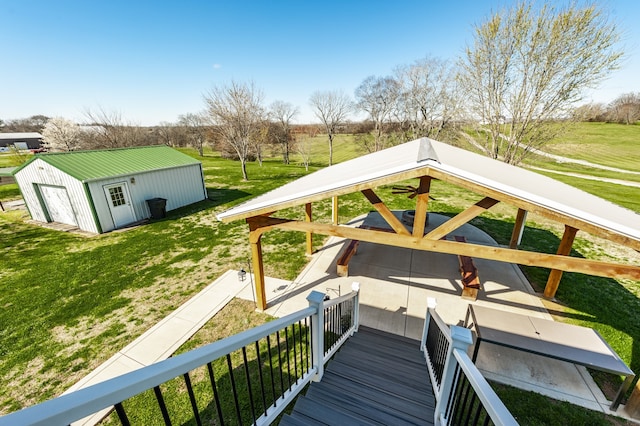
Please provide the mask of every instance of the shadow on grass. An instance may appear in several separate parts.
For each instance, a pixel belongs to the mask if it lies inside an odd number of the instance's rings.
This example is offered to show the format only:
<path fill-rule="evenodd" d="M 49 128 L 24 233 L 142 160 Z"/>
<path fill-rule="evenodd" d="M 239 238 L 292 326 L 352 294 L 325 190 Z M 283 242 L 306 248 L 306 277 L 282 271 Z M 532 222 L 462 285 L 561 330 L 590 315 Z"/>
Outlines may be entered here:
<path fill-rule="evenodd" d="M 242 199 L 247 198 L 253 194 L 240 190 L 236 189 L 222 188 L 207 188 L 207 192 L 208 198 L 212 204 L 213 207 L 233 202 Z"/>
<path fill-rule="evenodd" d="M 168 219 L 174 220 L 189 216 L 193 214 L 233 202 L 251 196 L 251 194 L 247 192 L 235 189 L 215 189 L 207 188 L 208 199 L 172 210 L 166 212 L 166 218 L 151 220 L 156 222 Z"/>

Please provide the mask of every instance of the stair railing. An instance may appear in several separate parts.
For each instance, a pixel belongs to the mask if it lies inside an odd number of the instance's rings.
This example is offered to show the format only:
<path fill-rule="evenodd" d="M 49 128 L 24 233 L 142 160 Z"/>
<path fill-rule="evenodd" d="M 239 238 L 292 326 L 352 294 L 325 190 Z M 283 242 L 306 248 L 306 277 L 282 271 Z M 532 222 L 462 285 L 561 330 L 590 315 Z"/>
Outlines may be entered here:
<path fill-rule="evenodd" d="M 204 423 L 269 425 L 310 381 L 321 379 L 325 363 L 358 328 L 359 286 L 354 282 L 354 292 L 327 302 L 323 293 L 312 291 L 308 297 L 309 307 L 292 314 L 238 334 L 151 365 L 1 417 L 0 425 L 66 425 L 78 421 L 84 424 L 96 424 L 114 408 L 122 425 L 135 424 L 163 423 L 168 425 L 194 422 L 199 425 Z M 172 409 L 179 404 L 191 406 L 191 410 Z M 166 391 L 172 387 L 187 390 L 175 392 Z"/>
<path fill-rule="evenodd" d="M 493 390 L 469 357 L 467 351 L 473 340 L 470 329 L 457 326 L 448 326 L 437 313 L 435 299 L 429 297 L 421 344 L 421 349 L 424 354 L 436 399 L 434 422 L 435 426 L 456 424 L 475 425 L 480 424 L 517 425 L 518 423 Z"/>

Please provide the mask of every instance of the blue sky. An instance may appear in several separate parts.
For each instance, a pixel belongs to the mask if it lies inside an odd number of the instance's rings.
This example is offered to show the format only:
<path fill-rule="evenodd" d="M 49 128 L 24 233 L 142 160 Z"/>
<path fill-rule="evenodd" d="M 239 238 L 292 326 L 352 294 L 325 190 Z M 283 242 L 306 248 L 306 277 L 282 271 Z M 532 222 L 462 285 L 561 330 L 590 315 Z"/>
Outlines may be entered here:
<path fill-rule="evenodd" d="M 397 66 L 411 63 L 427 55 L 455 59 L 473 39 L 472 27 L 512 1 L 451 0 L 447 1 L 275 1 L 184 1 L 0 0 L 0 40 L 2 59 L 0 63 L 0 119 L 6 120 L 41 114 L 83 121 L 85 109 L 116 111 L 128 120 L 144 126 L 176 121 L 179 115 L 204 109 L 203 94 L 216 85 L 252 81 L 264 92 L 266 104 L 280 99 L 300 107 L 298 122 L 316 121 L 308 105 L 309 96 L 316 90 L 342 90 L 352 96 L 355 89 L 368 75 L 390 75 Z M 602 3 L 622 28 L 627 58 L 622 67 L 596 91 L 589 94 L 588 100 L 607 102 L 626 92 L 640 92 L 640 4 L 635 0 L 607 0 Z"/>

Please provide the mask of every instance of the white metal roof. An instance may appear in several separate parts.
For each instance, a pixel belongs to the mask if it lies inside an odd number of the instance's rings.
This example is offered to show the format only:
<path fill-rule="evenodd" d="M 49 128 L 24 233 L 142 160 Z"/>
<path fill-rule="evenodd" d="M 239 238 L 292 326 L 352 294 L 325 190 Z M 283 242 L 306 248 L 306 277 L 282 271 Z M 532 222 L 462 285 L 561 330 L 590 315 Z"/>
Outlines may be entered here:
<path fill-rule="evenodd" d="M 35 132 L 21 132 L 17 133 L 0 133 L 0 139 L 41 139 L 42 137 L 43 136 L 39 133 Z"/>
<path fill-rule="evenodd" d="M 425 168 L 431 168 L 480 186 L 532 203 L 545 209 L 578 219 L 636 240 L 640 242 L 640 216 L 632 211 L 553 179 L 525 169 L 426 138 L 422 138 L 322 169 L 255 198 L 217 215 L 219 220 L 229 221 L 248 217 L 268 211 L 276 211 L 293 203 L 302 205 L 312 198 L 317 199 L 320 194 L 352 193 L 354 186 L 362 186 L 391 176 Z"/>

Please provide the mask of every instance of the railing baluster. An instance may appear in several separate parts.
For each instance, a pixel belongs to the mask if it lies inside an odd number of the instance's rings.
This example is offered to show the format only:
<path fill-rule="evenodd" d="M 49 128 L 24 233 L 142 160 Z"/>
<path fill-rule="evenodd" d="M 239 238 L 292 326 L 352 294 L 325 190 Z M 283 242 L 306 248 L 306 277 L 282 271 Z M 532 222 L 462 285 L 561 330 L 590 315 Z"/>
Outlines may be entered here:
<path fill-rule="evenodd" d="M 311 328 L 308 323 L 307 318 L 304 319 L 305 331 L 304 336 L 305 340 L 304 345 L 305 343 L 305 351 L 306 367 L 306 371 L 309 371 L 310 361 L 309 344 L 310 338 Z"/>
<path fill-rule="evenodd" d="M 465 392 L 464 399 L 460 407 L 461 413 L 461 417 L 465 415 L 464 422 L 466 424 L 468 424 L 470 416 L 470 411 L 475 393 L 474 394 L 473 389 L 470 384 L 466 378 L 466 376 L 462 375 L 463 379 L 463 387 Z"/>
<path fill-rule="evenodd" d="M 218 392 L 214 373 L 212 364 L 210 361 L 207 365 L 208 370 L 214 398 L 216 409 L 221 426 L 225 425 L 220 401 Z"/>
<path fill-rule="evenodd" d="M 258 367 L 260 387 L 263 406 L 263 412 L 266 412 L 267 407 L 266 400 L 264 381 L 263 374 L 263 369 L 262 362 L 260 354 L 259 343 L 257 340 L 255 343 L 255 347 Z"/>
<path fill-rule="evenodd" d="M 481 401 L 480 402 L 475 393 L 474 394 L 475 415 L 473 417 L 473 425 L 477 425 L 480 418 L 484 410 Z"/>
<path fill-rule="evenodd" d="M 164 421 L 166 426 L 171 426 L 171 422 L 161 391 L 159 386 L 157 386 L 153 388 L 153 389 L 161 411 Z"/>
<path fill-rule="evenodd" d="M 277 399 L 275 389 L 275 378 L 273 372 L 273 360 L 272 356 L 271 347 L 270 335 L 266 336 L 268 352 L 269 364 L 269 368 L 271 380 L 272 394 L 274 407 L 275 407 L 277 403 Z"/>
<path fill-rule="evenodd" d="M 292 385 L 291 380 L 290 363 L 290 359 L 289 338 L 289 332 L 288 327 L 285 327 L 285 345 L 286 359 L 287 369 L 288 389 L 291 389 Z"/>
<path fill-rule="evenodd" d="M 448 397 L 445 413 L 446 418 L 449 419 L 453 416 L 455 416 L 456 407 L 459 401 L 460 381 L 460 376 L 462 372 L 459 366 L 456 366 L 453 378 L 453 386 Z M 453 421 L 449 420 L 449 425 Z"/>
<path fill-rule="evenodd" d="M 249 367 L 248 359 L 247 358 L 246 347 L 242 347 L 242 351 L 244 366 L 246 381 L 249 398 L 250 406 L 253 422 L 255 425 L 256 421 L 256 417 L 255 408 L 252 389 Z"/>
<path fill-rule="evenodd" d="M 283 375 L 282 360 L 281 356 L 282 352 L 281 349 L 280 334 L 278 330 L 276 333 L 277 344 L 278 350 L 278 367 L 280 379 L 280 393 L 283 394 L 285 389 L 284 384 Z"/>
<path fill-rule="evenodd" d="M 120 421 L 123 426 L 130 426 L 130 423 L 127 416 L 123 406 L 122 403 L 118 403 L 114 405 L 117 415 Z"/>
<path fill-rule="evenodd" d="M 238 424 L 243 424 L 242 417 L 239 404 L 237 391 L 232 364 L 232 362 L 230 354 L 227 354 L 226 357 L 228 372 L 230 378 L 230 382 L 232 387 L 232 392 Z"/>
<path fill-rule="evenodd" d="M 202 425 L 199 414 L 199 411 L 197 405 L 190 378 L 188 373 L 183 374 L 189 397 L 192 408 L 193 409 L 194 417 L 198 426 Z"/>
<path fill-rule="evenodd" d="M 303 376 L 307 370 L 305 368 L 305 359 L 304 350 L 303 333 L 302 335 L 303 330 L 302 321 L 298 321 L 298 336 L 300 356 L 301 376 Z"/>
<path fill-rule="evenodd" d="M 297 361 L 296 340 L 296 331 L 295 324 L 293 324 L 292 327 L 292 342 L 293 354 L 294 366 L 295 384 L 298 384 L 298 378 L 299 378 L 298 374 Z"/>

